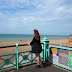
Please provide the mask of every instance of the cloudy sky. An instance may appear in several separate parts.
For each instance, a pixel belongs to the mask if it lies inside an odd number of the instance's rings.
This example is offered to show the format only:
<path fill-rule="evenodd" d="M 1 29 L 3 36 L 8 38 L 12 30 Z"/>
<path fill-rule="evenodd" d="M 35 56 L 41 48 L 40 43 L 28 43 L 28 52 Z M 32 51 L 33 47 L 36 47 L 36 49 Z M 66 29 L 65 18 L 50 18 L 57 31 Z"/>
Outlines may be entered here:
<path fill-rule="evenodd" d="M 41 34 L 56 35 L 67 35 L 72 34 L 72 0 L 0 0 L 0 34 L 33 34 L 33 30 L 36 29 L 38 29 L 40 33 Z"/>

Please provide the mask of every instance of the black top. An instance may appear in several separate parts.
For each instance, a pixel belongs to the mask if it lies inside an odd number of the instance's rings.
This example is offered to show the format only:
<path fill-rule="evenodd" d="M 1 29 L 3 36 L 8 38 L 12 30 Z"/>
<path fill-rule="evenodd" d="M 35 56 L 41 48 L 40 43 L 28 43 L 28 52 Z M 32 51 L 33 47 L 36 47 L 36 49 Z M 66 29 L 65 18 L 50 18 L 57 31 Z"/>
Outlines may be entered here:
<path fill-rule="evenodd" d="M 37 41 L 35 37 L 34 37 L 30 44 L 31 45 L 35 44 L 33 43 L 38 43 L 39 46 L 41 46 L 40 39 L 38 40 Z"/>
<path fill-rule="evenodd" d="M 35 40 L 37 39 L 34 37 L 30 44 L 31 46 L 32 44 L 32 51 L 30 52 L 35 53 L 41 53 L 42 51 L 42 47 L 40 42 L 40 38 L 39 40 Z"/>

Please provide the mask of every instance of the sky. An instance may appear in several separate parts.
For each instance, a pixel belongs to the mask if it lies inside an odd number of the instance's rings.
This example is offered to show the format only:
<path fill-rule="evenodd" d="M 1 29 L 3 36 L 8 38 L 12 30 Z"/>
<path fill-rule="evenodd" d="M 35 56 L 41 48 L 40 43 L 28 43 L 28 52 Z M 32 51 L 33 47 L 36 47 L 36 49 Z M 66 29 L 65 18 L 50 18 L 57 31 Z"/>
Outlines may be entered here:
<path fill-rule="evenodd" d="M 72 34 L 72 0 L 0 0 L 0 34 L 33 34 L 33 30 L 36 29 L 38 30 L 40 34 L 55 35 L 68 35 Z"/>

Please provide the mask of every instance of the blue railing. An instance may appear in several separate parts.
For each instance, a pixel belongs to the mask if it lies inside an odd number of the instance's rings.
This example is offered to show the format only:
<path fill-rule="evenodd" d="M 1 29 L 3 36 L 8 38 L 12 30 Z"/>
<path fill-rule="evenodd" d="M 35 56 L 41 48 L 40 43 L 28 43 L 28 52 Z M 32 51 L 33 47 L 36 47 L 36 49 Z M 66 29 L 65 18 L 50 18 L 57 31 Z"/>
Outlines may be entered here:
<path fill-rule="evenodd" d="M 61 45 L 57 44 L 48 44 L 49 46 L 48 53 L 49 51 L 49 58 L 48 58 L 50 63 L 54 64 L 55 65 L 59 66 L 72 71 L 72 46 L 70 46 L 59 44 Z M 47 52 L 47 51 L 46 50 L 46 52 Z"/>
<path fill-rule="evenodd" d="M 55 65 L 59 66 L 72 71 L 72 46 L 65 45 L 59 44 L 61 45 L 57 44 L 52 44 L 48 42 L 50 41 L 46 39 L 48 38 L 44 38 L 44 40 L 42 40 L 42 43 L 44 43 L 44 49 L 43 47 L 44 51 L 44 55 L 43 53 L 44 57 L 43 56 L 44 61 L 47 60 L 51 63 Z"/>
<path fill-rule="evenodd" d="M 29 51 L 18 52 L 18 47 L 21 46 L 28 46 L 28 44 L 18 45 L 16 42 L 16 45 L 8 46 L 6 46 L 0 47 L 0 49 L 14 47 L 16 47 L 16 52 L 14 53 L 2 55 L 0 55 L 0 60 L 3 60 L 4 63 L 0 66 L 0 70 L 1 70 L 14 67 L 18 69 L 19 69 L 19 65 L 28 64 L 26 63 L 31 63 L 31 64 L 35 61 L 37 61 L 35 56 L 33 59 L 33 53 L 31 53 L 31 50 Z M 13 55 L 9 58 L 3 59 L 2 57 L 6 56 L 10 56 L 8 55 Z M 13 64 L 11 61 L 11 60 L 15 55 L 15 60 Z M 6 66 L 4 65 L 9 65 L 7 68 L 7 66 L 5 67 L 2 66 Z M 9 63 L 10 64 L 12 65 L 10 67 Z M 18 58 L 23 57 L 20 59 Z M 42 45 L 44 44 L 42 43 L 41 43 Z M 41 59 L 43 58 L 41 57 L 40 55 Z M 30 54 L 30 59 L 29 57 Z M 23 53 L 24 53 L 24 54 L 23 55 Z"/>

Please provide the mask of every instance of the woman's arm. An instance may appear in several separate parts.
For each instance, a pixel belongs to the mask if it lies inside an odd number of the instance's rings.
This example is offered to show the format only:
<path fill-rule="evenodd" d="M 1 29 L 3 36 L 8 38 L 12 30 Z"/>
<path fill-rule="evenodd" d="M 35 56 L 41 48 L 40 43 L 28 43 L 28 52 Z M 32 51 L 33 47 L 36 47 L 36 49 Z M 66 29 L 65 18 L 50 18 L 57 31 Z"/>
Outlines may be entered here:
<path fill-rule="evenodd" d="M 31 46 L 34 42 L 34 37 L 30 44 Z"/>

